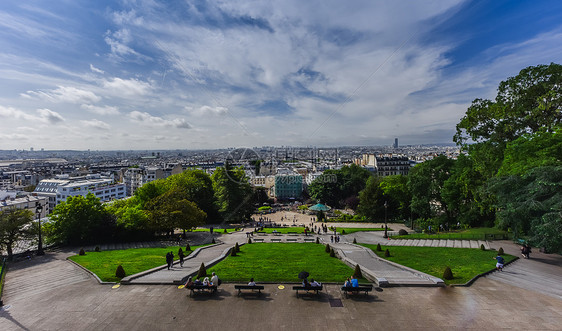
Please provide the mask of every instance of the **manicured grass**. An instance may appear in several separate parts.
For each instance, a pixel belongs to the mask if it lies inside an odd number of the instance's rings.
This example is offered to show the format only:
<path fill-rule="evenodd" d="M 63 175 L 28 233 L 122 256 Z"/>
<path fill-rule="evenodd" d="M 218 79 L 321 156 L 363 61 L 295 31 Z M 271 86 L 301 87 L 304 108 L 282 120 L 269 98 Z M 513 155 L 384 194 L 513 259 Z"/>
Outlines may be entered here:
<path fill-rule="evenodd" d="M 342 230 L 345 230 L 345 234 L 349 234 L 357 232 L 374 231 L 384 231 L 384 228 L 349 228 L 345 227 L 343 228 L 337 227 L 336 230 L 337 232 L 342 233 Z M 388 231 L 392 231 L 393 230 L 389 228 Z"/>
<path fill-rule="evenodd" d="M 207 271 L 209 273 L 216 272 L 219 277 L 225 281 L 248 282 L 252 277 L 258 282 L 299 282 L 298 275 L 302 270 L 310 273 L 310 277 L 320 282 L 335 282 L 342 283 L 353 274 L 354 270 L 346 265 L 337 258 L 331 257 L 325 251 L 325 245 L 310 243 L 258 243 L 256 244 L 247 244 L 240 247 L 240 252 L 234 257 L 230 256 Z"/>
<path fill-rule="evenodd" d="M 376 245 L 360 244 L 373 250 L 378 256 L 384 258 L 384 251 L 388 248 L 391 256 L 386 259 L 411 268 L 434 276 L 442 279 L 443 273 L 446 267 L 449 266 L 453 273 L 454 279 L 450 280 L 443 279 L 446 284 L 464 284 L 477 275 L 486 272 L 495 268 L 496 261 L 494 258 L 498 252 L 490 250 L 484 251 L 479 249 L 459 248 L 423 247 L 393 246 L 382 246 L 382 251 L 376 251 Z M 513 255 L 503 254 L 506 263 L 516 258 Z"/>
<path fill-rule="evenodd" d="M 391 236 L 392 239 L 451 239 L 453 240 L 458 239 L 487 240 L 496 239 L 492 236 L 497 236 L 497 239 L 503 239 L 503 237 L 509 235 L 507 231 L 502 230 L 494 228 L 473 228 L 465 230 L 454 231 L 435 233 L 437 234 L 414 233 L 402 236 Z"/>
<path fill-rule="evenodd" d="M 119 250 L 112 250 L 97 252 L 86 252 L 86 255 L 76 255 L 69 258 L 96 274 L 102 281 L 115 282 L 121 281 L 115 275 L 115 270 L 120 263 L 128 276 L 166 264 L 165 255 L 172 250 L 176 261 L 178 258 L 178 251 L 180 246 L 172 246 L 163 248 L 142 248 Z M 189 251 L 185 253 L 185 246 L 181 246 L 186 256 L 192 253 Z M 192 250 L 203 246 L 191 246 Z"/>
<path fill-rule="evenodd" d="M 210 232 L 210 229 L 206 228 L 197 228 L 187 232 Z M 213 233 L 224 233 L 224 229 L 213 228 Z M 234 228 L 227 228 L 227 233 L 235 232 L 237 230 Z"/>

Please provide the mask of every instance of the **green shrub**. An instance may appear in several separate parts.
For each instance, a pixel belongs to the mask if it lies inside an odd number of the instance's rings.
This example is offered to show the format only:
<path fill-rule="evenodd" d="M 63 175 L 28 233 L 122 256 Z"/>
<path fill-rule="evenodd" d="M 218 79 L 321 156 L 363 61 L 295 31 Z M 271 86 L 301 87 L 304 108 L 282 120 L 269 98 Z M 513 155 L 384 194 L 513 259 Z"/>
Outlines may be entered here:
<path fill-rule="evenodd" d="M 484 251 L 486 250 L 484 245 L 482 244 L 481 243 L 480 249 Z"/>
<path fill-rule="evenodd" d="M 336 257 L 334 249 L 332 248 L 330 251 L 330 257 Z"/>
<path fill-rule="evenodd" d="M 201 265 L 197 274 L 197 277 L 195 278 L 199 278 L 207 276 L 207 274 L 206 269 L 204 263 L 201 263 Z"/>
<path fill-rule="evenodd" d="M 115 273 L 116 277 L 120 278 L 120 279 L 125 277 L 126 275 L 126 274 L 122 266 L 123 265 L 118 265 L 118 266 Z"/>
<path fill-rule="evenodd" d="M 498 251 L 498 255 L 504 255 L 504 251 L 502 247 L 500 247 Z"/>
<path fill-rule="evenodd" d="M 389 249 L 386 249 L 384 253 L 384 257 L 390 257 L 390 254 Z"/>
<path fill-rule="evenodd" d="M 216 242 L 214 238 L 213 238 L 211 242 L 212 244 L 216 244 Z"/>
<path fill-rule="evenodd" d="M 316 244 L 320 244 L 319 237 L 316 237 Z"/>
<path fill-rule="evenodd" d="M 345 235 L 345 231 L 346 230 L 342 229 L 341 234 L 344 235 Z"/>
<path fill-rule="evenodd" d="M 357 244 L 356 238 L 353 239 L 353 244 Z"/>
<path fill-rule="evenodd" d="M 95 252 L 100 252 L 101 250 L 99 246 L 96 246 L 95 248 Z"/>
<path fill-rule="evenodd" d="M 331 249 L 329 245 L 330 244 L 326 244 L 325 252 L 328 253 L 330 253 L 330 249 Z"/>
<path fill-rule="evenodd" d="M 239 247 L 238 242 L 236 242 L 235 247 L 236 252 L 240 252 L 240 248 Z"/>
<path fill-rule="evenodd" d="M 382 251 L 382 249 L 380 244 L 381 243 L 377 244 L 376 251 Z"/>
<path fill-rule="evenodd" d="M 404 229 L 400 229 L 398 233 L 398 234 L 402 236 L 403 235 L 408 235 L 408 232 Z"/>
<path fill-rule="evenodd" d="M 236 247 L 232 247 L 231 251 L 230 252 L 230 256 L 236 256 Z"/>
<path fill-rule="evenodd" d="M 228 233 L 227 229 L 225 227 L 224 232 L 225 234 Z"/>
<path fill-rule="evenodd" d="M 79 255 L 82 255 L 80 256 L 85 255 L 85 252 L 83 248 L 81 248 L 79 252 Z"/>
<path fill-rule="evenodd" d="M 358 279 L 363 278 L 363 277 L 360 266 L 357 264 L 354 271 L 353 276 L 354 278 Z"/>
<path fill-rule="evenodd" d="M 187 251 L 191 251 L 190 244 L 188 243 L 187 242 L 185 250 Z"/>
<path fill-rule="evenodd" d="M 252 239 L 250 238 L 249 237 L 247 243 L 250 244 L 252 244 Z"/>
<path fill-rule="evenodd" d="M 448 266 L 447 266 L 444 271 L 443 275 L 443 279 L 448 280 L 452 280 L 453 278 L 453 274 L 451 268 Z"/>

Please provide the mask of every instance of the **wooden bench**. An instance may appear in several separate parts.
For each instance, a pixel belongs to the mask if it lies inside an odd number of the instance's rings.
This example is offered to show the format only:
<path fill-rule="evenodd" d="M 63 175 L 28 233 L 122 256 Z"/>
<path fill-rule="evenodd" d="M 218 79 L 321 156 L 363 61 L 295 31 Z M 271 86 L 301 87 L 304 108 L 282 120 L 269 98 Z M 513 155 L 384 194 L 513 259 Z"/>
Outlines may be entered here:
<path fill-rule="evenodd" d="M 264 290 L 264 286 L 262 285 L 234 285 L 235 289 L 238 290 L 238 296 L 239 296 L 242 290 L 250 290 L 253 292 L 257 290 L 258 291 L 258 295 L 261 295 L 261 290 Z"/>
<path fill-rule="evenodd" d="M 347 299 L 349 293 L 354 293 L 365 292 L 365 295 L 368 295 L 368 292 L 372 291 L 374 285 L 370 284 L 359 284 L 359 287 L 342 286 L 341 289 L 345 294 Z"/>
<path fill-rule="evenodd" d="M 282 239 L 271 239 L 271 242 L 281 242 Z"/>
<path fill-rule="evenodd" d="M 264 239 L 262 238 L 256 238 L 252 240 L 255 242 L 264 242 Z"/>
<path fill-rule="evenodd" d="M 295 238 L 287 238 L 286 241 L 289 242 L 296 242 L 299 240 Z"/>
<path fill-rule="evenodd" d="M 312 238 L 304 238 L 304 240 L 303 238 L 304 242 L 315 242 L 316 239 Z"/>
<path fill-rule="evenodd" d="M 305 287 L 301 285 L 299 286 L 293 286 L 293 289 L 294 291 L 295 289 L 297 298 L 299 297 L 298 291 L 304 291 L 308 293 L 310 292 L 308 291 L 314 291 L 317 296 L 320 293 L 318 292 L 323 290 L 323 285 L 314 287 L 310 286 Z"/>
<path fill-rule="evenodd" d="M 185 288 L 190 290 L 190 298 L 195 291 L 196 291 L 199 293 L 205 292 L 208 293 L 212 294 L 216 293 L 217 289 L 217 286 L 215 285 L 211 286 L 199 285 L 191 285 L 193 286 L 185 287 Z"/>

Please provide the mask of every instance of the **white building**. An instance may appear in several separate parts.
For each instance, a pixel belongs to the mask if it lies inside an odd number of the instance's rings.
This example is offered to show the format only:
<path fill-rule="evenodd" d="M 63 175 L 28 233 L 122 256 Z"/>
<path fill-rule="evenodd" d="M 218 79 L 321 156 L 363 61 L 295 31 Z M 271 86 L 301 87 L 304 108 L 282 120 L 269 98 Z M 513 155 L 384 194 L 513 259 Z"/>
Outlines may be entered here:
<path fill-rule="evenodd" d="M 19 198 L 8 198 L 4 200 L 0 201 L 0 211 L 14 208 L 17 209 L 26 209 L 32 211 L 34 215 L 34 219 L 37 219 L 38 216 L 42 218 L 46 216 L 49 212 L 46 206 L 48 204 L 48 200 L 46 197 L 42 197 L 36 196 L 29 195 Z M 38 205 L 42 207 L 42 211 L 40 215 L 38 215 L 37 210 Z"/>

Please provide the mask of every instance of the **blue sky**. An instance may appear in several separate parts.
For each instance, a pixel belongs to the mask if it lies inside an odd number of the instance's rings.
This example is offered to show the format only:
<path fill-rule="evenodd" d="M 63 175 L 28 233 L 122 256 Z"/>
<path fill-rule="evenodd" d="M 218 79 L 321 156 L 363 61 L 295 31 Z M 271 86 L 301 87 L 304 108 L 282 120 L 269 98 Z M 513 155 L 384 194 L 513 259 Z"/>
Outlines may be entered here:
<path fill-rule="evenodd" d="M 187 149 L 284 145 L 300 146 L 391 145 L 397 136 L 402 144 L 450 143 L 458 122 L 474 98 L 494 98 L 498 83 L 527 66 L 562 62 L 562 1 L 463 1 L 459 0 L 395 1 L 168 1 L 145 0 L 89 1 L 54 0 L 50 1 L 0 1 L 0 149 Z"/>

